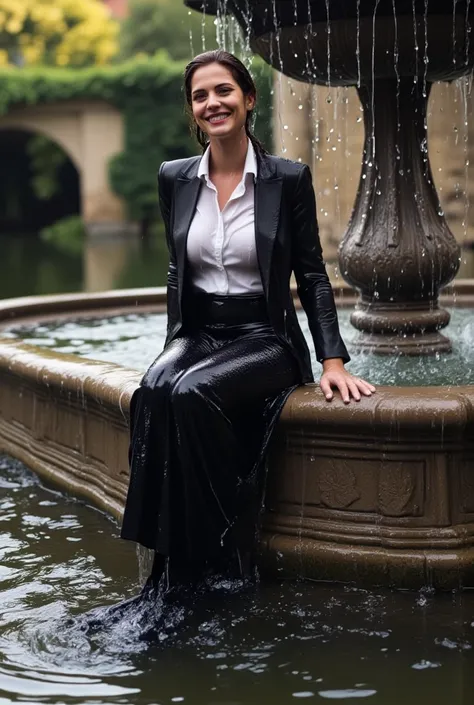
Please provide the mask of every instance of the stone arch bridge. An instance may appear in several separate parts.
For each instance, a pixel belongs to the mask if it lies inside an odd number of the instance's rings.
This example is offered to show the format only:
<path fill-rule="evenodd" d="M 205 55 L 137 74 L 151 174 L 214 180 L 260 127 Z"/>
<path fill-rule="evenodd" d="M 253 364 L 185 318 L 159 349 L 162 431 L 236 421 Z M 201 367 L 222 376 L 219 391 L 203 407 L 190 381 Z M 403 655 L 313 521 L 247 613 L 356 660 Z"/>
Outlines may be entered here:
<path fill-rule="evenodd" d="M 80 203 L 81 213 L 89 234 L 97 234 L 130 230 L 131 224 L 126 222 L 126 213 L 125 204 L 111 191 L 108 178 L 108 164 L 111 157 L 123 151 L 124 130 L 122 114 L 115 107 L 104 101 L 87 101 L 83 100 L 53 103 L 12 108 L 8 113 L 0 117 L 0 130 L 22 130 L 46 136 L 61 147 L 71 160 L 78 171 L 80 186 Z"/>

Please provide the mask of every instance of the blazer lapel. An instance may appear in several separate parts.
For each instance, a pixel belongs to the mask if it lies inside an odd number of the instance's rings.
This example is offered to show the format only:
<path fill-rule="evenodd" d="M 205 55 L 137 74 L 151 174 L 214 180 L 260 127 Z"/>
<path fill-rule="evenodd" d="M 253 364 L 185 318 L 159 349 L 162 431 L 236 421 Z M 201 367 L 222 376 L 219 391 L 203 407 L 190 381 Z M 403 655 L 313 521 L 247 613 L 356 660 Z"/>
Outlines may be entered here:
<path fill-rule="evenodd" d="M 183 175 L 177 178 L 175 194 L 173 234 L 176 252 L 178 275 L 178 285 L 180 301 L 183 287 L 186 256 L 187 238 L 192 219 L 194 215 L 202 182 L 197 176 L 198 162 L 191 169 L 187 175 Z"/>
<path fill-rule="evenodd" d="M 259 166 L 255 189 L 255 230 L 257 257 L 265 295 L 268 300 L 271 264 L 274 244 L 279 224 L 282 190 L 283 178 L 275 175 L 274 167 L 265 155 L 259 159 Z"/>

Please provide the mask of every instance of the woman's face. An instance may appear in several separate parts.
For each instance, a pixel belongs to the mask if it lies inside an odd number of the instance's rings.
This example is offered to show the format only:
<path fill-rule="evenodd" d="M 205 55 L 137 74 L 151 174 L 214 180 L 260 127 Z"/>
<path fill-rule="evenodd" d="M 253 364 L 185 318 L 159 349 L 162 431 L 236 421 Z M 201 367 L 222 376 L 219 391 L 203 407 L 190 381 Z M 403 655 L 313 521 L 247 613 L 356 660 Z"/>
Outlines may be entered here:
<path fill-rule="evenodd" d="M 239 135 L 244 128 L 248 111 L 253 109 L 255 101 L 253 96 L 245 96 L 229 70 L 218 63 L 212 63 L 197 69 L 193 75 L 191 85 L 192 113 L 197 124 L 211 139 L 227 139 Z"/>

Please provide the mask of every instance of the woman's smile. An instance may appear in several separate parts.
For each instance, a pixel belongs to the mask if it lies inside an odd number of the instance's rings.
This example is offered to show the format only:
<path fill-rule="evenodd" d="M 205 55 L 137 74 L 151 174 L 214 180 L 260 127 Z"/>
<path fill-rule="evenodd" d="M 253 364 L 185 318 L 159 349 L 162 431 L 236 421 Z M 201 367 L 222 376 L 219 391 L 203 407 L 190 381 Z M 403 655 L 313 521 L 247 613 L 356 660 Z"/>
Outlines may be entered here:
<path fill-rule="evenodd" d="M 208 122 L 214 125 L 216 124 L 220 124 L 226 121 L 230 114 L 229 112 L 222 112 L 215 115 L 212 115 L 207 118 L 206 118 Z"/>

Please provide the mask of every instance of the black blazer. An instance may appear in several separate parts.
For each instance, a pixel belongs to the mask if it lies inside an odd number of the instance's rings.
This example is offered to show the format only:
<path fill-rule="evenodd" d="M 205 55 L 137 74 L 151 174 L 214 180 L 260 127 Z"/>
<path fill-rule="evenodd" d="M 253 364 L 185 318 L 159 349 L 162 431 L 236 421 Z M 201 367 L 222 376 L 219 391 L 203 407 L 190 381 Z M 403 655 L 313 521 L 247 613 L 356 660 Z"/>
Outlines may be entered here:
<path fill-rule="evenodd" d="M 350 359 L 339 331 L 336 309 L 332 290 L 324 265 L 318 231 L 315 198 L 309 166 L 270 155 L 258 155 L 258 174 L 255 181 L 255 230 L 257 257 L 271 324 L 280 340 L 291 349 L 300 367 L 303 382 L 313 381 L 309 351 L 297 319 L 290 290 L 290 278 L 293 270 L 297 283 L 297 292 L 307 316 L 318 360 L 339 357 L 346 362 Z M 188 231 L 194 214 L 202 181 L 197 176 L 200 156 L 163 163 L 158 175 L 160 207 L 165 225 L 167 241 L 170 256 L 167 291 L 168 326 L 165 347 L 179 334 L 182 326 L 183 291 L 186 274 L 186 247 Z"/>

